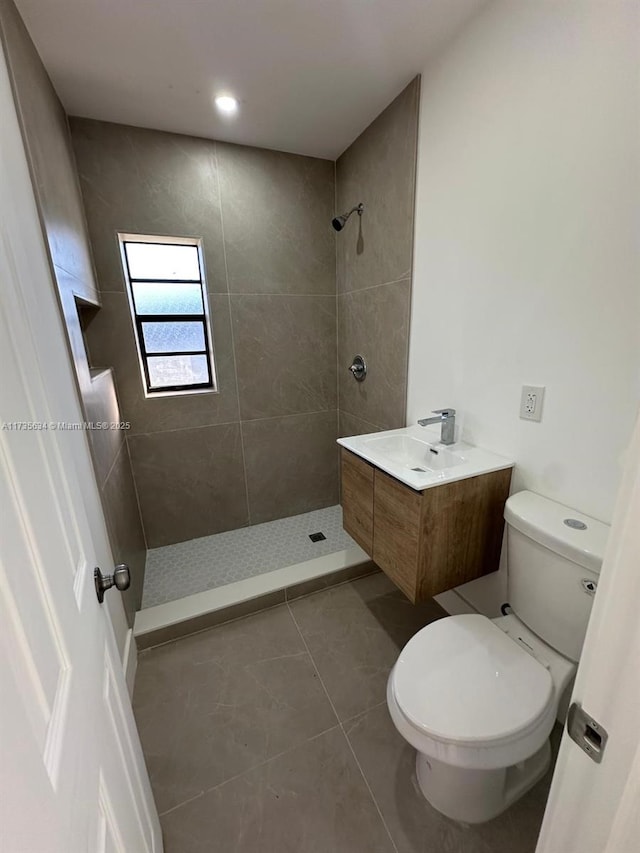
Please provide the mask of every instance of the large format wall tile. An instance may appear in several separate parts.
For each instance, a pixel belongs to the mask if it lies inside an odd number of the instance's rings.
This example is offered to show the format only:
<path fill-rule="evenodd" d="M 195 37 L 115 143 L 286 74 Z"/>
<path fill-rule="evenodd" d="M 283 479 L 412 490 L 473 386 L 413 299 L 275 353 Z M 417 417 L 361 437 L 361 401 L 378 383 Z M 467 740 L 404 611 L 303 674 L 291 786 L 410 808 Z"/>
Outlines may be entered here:
<path fill-rule="evenodd" d="M 338 361 L 339 409 L 384 429 L 404 427 L 411 281 L 406 281 L 338 295 L 339 332 Z M 364 382 L 356 382 L 347 370 L 354 354 L 362 354 L 367 362 L 368 374 Z"/>
<path fill-rule="evenodd" d="M 104 304 L 84 326 L 93 367 L 113 366 L 124 420 L 131 421 L 131 448 L 139 465 L 139 450 L 154 434 L 247 420 L 332 411 L 325 418 L 292 420 L 282 427 L 299 459 L 306 458 L 316 473 L 312 482 L 299 479 L 273 501 L 262 469 L 262 459 L 272 462 L 279 438 L 272 434 L 273 449 L 268 448 L 267 428 L 249 426 L 250 452 L 256 454 L 252 477 L 256 522 L 333 503 L 337 492 L 334 442 L 336 430 L 336 373 L 335 236 L 329 224 L 334 211 L 335 167 L 328 161 L 81 119 L 72 119 L 72 130 Z M 204 237 L 219 393 L 146 398 L 144 393 L 116 239 L 116 230 Z M 140 502 L 150 543 L 176 541 L 217 531 L 203 520 L 179 522 L 191 500 L 189 478 L 177 471 L 181 454 L 162 456 L 165 480 L 171 479 L 174 504 L 183 508 L 166 524 L 174 509 L 164 505 L 163 489 L 147 487 L 149 482 L 159 483 L 160 471 L 138 480 Z M 214 483 L 218 500 L 232 506 L 248 475 L 241 466 L 237 483 L 223 476 Z M 318 459 L 330 460 L 326 471 L 320 471 Z M 246 505 L 237 525 L 247 524 Z"/>
<path fill-rule="evenodd" d="M 94 306 L 100 303 L 73 150 L 65 112 L 19 14 L 11 0 L 1 0 L 0 5 L 0 28 L 29 163 L 33 186 L 59 299 L 62 316 L 86 420 L 121 421 L 111 375 L 105 374 L 95 379 L 90 372 L 81 327 L 77 299 Z M 132 577 L 131 589 L 124 597 L 129 625 L 133 625 L 133 615 L 140 598 L 144 574 L 145 546 L 129 461 L 122 432 L 92 430 L 89 436 L 97 485 L 101 488 L 111 470 L 113 483 L 118 479 L 124 491 L 117 506 L 108 507 L 103 489 L 101 493 L 111 547 L 117 558 L 129 563 Z M 126 524 L 122 516 L 127 512 Z"/>
<path fill-rule="evenodd" d="M 178 428 L 228 422 L 238 420 L 238 405 L 228 296 L 214 294 L 209 296 L 218 384 L 218 392 L 146 398 L 137 354 L 132 320 L 126 293 L 107 292 L 103 294 L 102 306 L 88 322 L 85 331 L 92 363 L 96 367 L 110 365 L 114 368 L 123 417 L 131 423 L 131 433 L 146 433 Z"/>
<path fill-rule="evenodd" d="M 335 504 L 338 499 L 338 457 L 336 441 L 336 429 L 337 411 L 324 412 L 243 422 L 242 427 L 251 523 L 259 523 L 306 512 Z"/>
<path fill-rule="evenodd" d="M 304 293 L 327 294 L 335 293 L 335 235 L 330 226 L 334 202 L 334 164 L 329 161 L 254 148 L 218 143 L 217 147 L 226 256 L 230 291 L 241 293 Z"/>
<path fill-rule="evenodd" d="M 139 494 L 144 526 L 148 547 L 156 547 L 237 528 L 247 524 L 248 517 L 240 431 L 240 427 L 237 423 L 132 436 L 128 439 L 137 489 Z"/>
<path fill-rule="evenodd" d="M 13 2 L 5 2 L 0 10 L 0 25 L 4 34 L 4 43 L 17 103 L 40 213 L 52 263 L 61 268 L 74 278 L 74 291 L 80 296 L 95 301 L 97 288 L 94 279 L 90 248 L 87 237 L 84 214 L 66 116 L 45 69 Z"/>
<path fill-rule="evenodd" d="M 107 369 L 103 371 L 92 371 L 86 390 L 83 394 L 84 411 L 88 422 L 115 424 L 121 422 L 120 411 L 116 394 L 113 372 Z M 125 429 L 93 429 L 88 432 L 98 486 L 102 487 L 125 440 L 126 433 Z"/>
<path fill-rule="evenodd" d="M 336 409 L 336 299 L 331 296 L 320 296 L 232 295 L 231 300 L 241 416 L 242 420 Z"/>
<path fill-rule="evenodd" d="M 123 444 L 116 460 L 101 491 L 101 495 L 112 547 L 116 563 L 125 563 L 130 567 L 131 585 L 122 595 L 126 612 L 131 624 L 141 605 L 146 559 L 146 547 L 129 456 L 126 444 Z"/>
<path fill-rule="evenodd" d="M 416 78 L 374 121 L 340 157 L 336 165 L 337 208 L 342 212 L 361 202 L 366 206 L 362 217 L 353 216 L 337 238 L 337 261 L 338 293 L 406 278 L 410 275 L 412 260 L 415 173 L 419 90 L 419 78 Z"/>
<path fill-rule="evenodd" d="M 338 159 L 336 166 L 336 191 L 339 210 L 347 209 L 361 201 L 366 206 L 362 217 L 352 217 L 337 238 L 339 435 L 359 434 L 404 426 L 405 417 L 414 207 L 414 192 L 419 92 L 419 78 L 416 78 L 371 124 Z M 366 358 L 369 373 L 363 383 L 356 383 L 346 370 L 358 352 Z"/>
<path fill-rule="evenodd" d="M 208 286 L 211 293 L 227 291 L 215 150 L 216 142 L 192 137 L 84 119 L 72 118 L 71 128 L 100 289 L 104 291 L 124 289 L 124 284 L 116 231 L 156 235 L 202 237 Z"/>
<path fill-rule="evenodd" d="M 340 410 L 338 422 L 338 437 L 346 437 L 366 434 L 381 431 L 380 427 L 348 413 Z"/>

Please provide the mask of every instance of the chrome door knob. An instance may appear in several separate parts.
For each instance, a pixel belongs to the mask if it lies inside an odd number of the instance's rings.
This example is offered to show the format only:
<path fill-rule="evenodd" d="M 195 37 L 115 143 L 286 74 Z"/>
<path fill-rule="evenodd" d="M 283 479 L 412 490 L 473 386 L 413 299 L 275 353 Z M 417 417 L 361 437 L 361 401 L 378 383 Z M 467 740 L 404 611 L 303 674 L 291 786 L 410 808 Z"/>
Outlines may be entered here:
<path fill-rule="evenodd" d="M 130 585 L 130 571 L 128 565 L 124 564 L 120 564 L 115 567 L 113 574 L 109 575 L 103 575 L 99 567 L 94 568 L 94 582 L 97 596 L 99 603 L 103 603 L 105 592 L 114 586 L 121 591 L 128 589 Z"/>

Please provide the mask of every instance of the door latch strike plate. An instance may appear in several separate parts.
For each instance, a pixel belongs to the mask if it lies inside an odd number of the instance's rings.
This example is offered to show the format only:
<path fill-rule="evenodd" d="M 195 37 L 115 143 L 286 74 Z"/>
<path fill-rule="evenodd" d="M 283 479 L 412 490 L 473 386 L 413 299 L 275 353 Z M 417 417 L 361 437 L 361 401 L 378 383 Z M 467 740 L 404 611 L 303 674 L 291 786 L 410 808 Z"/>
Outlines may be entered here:
<path fill-rule="evenodd" d="M 589 757 L 596 763 L 601 763 L 608 738 L 608 733 L 597 721 L 588 715 L 578 703 L 573 703 L 569 709 L 567 726 L 568 734 Z"/>

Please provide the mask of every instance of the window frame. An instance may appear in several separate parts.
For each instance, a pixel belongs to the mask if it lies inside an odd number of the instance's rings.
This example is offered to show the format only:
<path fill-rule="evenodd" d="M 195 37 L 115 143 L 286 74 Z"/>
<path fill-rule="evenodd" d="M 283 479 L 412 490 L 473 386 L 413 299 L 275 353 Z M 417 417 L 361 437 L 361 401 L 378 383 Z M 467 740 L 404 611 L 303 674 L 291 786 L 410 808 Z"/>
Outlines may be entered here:
<path fill-rule="evenodd" d="M 201 238 L 160 235 L 137 234 L 117 232 L 122 270 L 128 299 L 144 393 L 145 398 L 151 399 L 161 397 L 208 393 L 218 393 L 218 388 L 205 267 Z M 191 279 L 132 278 L 126 248 L 127 243 L 138 243 L 158 245 L 183 245 L 195 247 L 197 251 L 199 272 L 200 276 L 199 280 Z M 138 314 L 135 302 L 134 287 L 135 283 L 174 284 L 196 284 L 200 286 L 203 312 L 196 314 Z M 143 323 L 182 322 L 201 323 L 204 341 L 204 349 L 195 351 L 147 352 L 144 336 Z M 203 383 L 193 383 L 155 388 L 151 388 L 148 360 L 155 357 L 202 356 L 206 358 L 208 381 Z"/>

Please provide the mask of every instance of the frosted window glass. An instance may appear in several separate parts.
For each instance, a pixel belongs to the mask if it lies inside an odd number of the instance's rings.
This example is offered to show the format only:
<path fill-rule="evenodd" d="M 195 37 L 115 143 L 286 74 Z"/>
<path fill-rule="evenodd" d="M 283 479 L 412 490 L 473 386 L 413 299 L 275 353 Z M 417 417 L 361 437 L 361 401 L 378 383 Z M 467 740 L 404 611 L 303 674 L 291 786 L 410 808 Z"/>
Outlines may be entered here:
<path fill-rule="evenodd" d="M 209 376 L 207 364 L 207 359 L 205 355 L 195 356 L 152 356 L 147 359 L 150 385 L 150 389 L 196 384 L 203 384 L 209 382 Z"/>
<path fill-rule="evenodd" d="M 136 282 L 132 285 L 135 302 L 136 313 L 140 315 L 157 314 L 204 314 L 200 284 L 179 284 Z"/>
<path fill-rule="evenodd" d="M 142 327 L 146 353 L 158 353 L 190 351 L 205 351 L 205 342 L 203 325 L 201 321 L 170 322 L 143 322 Z"/>
<path fill-rule="evenodd" d="M 196 281 L 200 281 L 200 272 L 197 247 L 192 245 L 164 244 L 129 242 L 124 242 L 129 268 L 130 277 L 134 279 L 157 280 L 175 279 Z"/>

